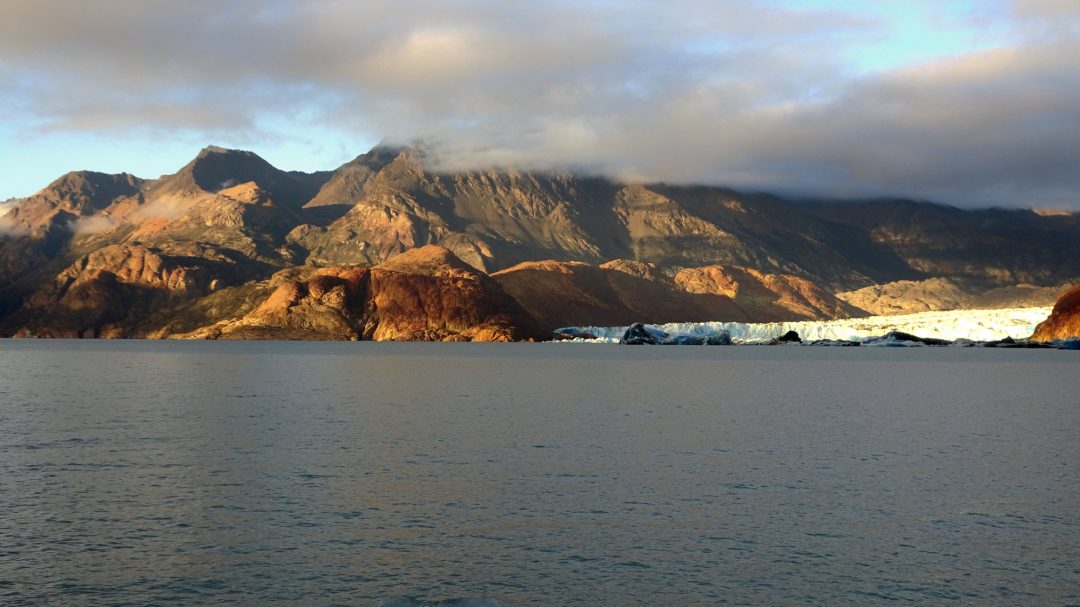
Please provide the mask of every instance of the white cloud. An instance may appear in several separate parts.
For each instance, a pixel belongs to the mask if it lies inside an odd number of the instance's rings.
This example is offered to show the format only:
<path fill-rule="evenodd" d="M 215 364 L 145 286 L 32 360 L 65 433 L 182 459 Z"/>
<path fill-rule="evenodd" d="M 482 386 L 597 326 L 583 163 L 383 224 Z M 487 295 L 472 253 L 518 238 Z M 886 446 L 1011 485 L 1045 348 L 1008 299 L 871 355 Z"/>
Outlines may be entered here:
<path fill-rule="evenodd" d="M 256 142 L 280 135 L 264 125 L 293 120 L 339 131 L 432 141 L 445 168 L 466 168 L 495 163 L 532 168 L 586 168 L 608 174 L 821 194 L 926 196 L 965 204 L 1080 204 L 1080 143 L 1075 124 L 1080 103 L 1080 43 L 1069 33 L 1075 1 L 1017 0 L 1001 16 L 1013 31 L 1007 48 L 946 58 L 888 73 L 855 74 L 842 59 L 853 43 L 878 40 L 890 24 L 857 13 L 779 9 L 775 3 L 691 0 L 664 3 L 563 1 L 507 3 L 488 0 L 389 2 L 233 0 L 212 4 L 173 0 L 114 0 L 108 3 L 7 2 L 0 34 L 0 109 L 33 129 L 218 139 L 222 133 Z"/>
<path fill-rule="evenodd" d="M 14 199 L 10 200 L 0 201 L 0 236 L 5 235 L 17 235 L 23 233 L 11 220 L 7 215 L 10 210 L 15 206 L 18 201 Z"/>
<path fill-rule="evenodd" d="M 119 225 L 115 221 L 106 216 L 96 215 L 81 217 L 71 221 L 68 227 L 74 234 L 79 235 L 99 234 L 111 231 Z"/>

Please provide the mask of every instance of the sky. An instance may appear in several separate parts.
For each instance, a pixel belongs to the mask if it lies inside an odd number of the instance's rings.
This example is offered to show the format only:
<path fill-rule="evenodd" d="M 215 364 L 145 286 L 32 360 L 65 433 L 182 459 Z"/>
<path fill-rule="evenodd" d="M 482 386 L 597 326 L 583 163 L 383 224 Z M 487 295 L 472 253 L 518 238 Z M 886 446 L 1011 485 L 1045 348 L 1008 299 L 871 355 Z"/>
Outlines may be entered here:
<path fill-rule="evenodd" d="M 714 184 L 800 196 L 906 196 L 966 206 L 1002 206 L 1080 209 L 1080 0 L 897 0 L 889 3 L 848 0 L 679 0 L 411 1 L 283 0 L 0 0 L 0 199 L 29 195 L 68 170 L 126 171 L 148 179 L 175 171 L 209 144 L 253 150 L 283 170 L 332 170 L 378 143 L 425 141 L 434 170 L 500 167 L 586 171 L 624 180 Z"/>

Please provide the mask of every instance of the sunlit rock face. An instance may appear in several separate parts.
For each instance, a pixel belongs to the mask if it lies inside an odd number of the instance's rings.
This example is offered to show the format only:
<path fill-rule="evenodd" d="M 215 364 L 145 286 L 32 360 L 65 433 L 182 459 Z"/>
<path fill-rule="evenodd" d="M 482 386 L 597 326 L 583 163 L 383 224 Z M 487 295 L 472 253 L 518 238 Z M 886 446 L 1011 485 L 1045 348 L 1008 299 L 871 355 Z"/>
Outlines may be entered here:
<path fill-rule="evenodd" d="M 263 303 L 242 318 L 218 323 L 181 336 L 191 338 L 339 339 L 348 340 L 505 341 L 535 340 L 550 337 L 488 276 L 475 270 L 441 247 L 428 246 L 409 251 L 373 268 L 325 268 L 304 279 L 280 284 Z"/>
<path fill-rule="evenodd" d="M 1055 304 L 1048 318 L 1037 326 L 1031 337 L 1033 340 L 1048 341 L 1075 338 L 1080 338 L 1080 284 L 1065 293 Z"/>
<path fill-rule="evenodd" d="M 64 175 L 37 193 L 12 205 L 4 218 L 8 228 L 39 236 L 44 234 L 52 227 L 63 227 L 81 218 L 92 216 L 131 199 L 137 199 L 145 181 L 128 174 L 113 175 L 89 171 L 75 171 Z"/>
<path fill-rule="evenodd" d="M 84 256 L 59 273 L 51 283 L 45 285 L 29 298 L 22 310 L 14 316 L 21 323 L 15 334 L 22 336 L 61 337 L 113 337 L 126 336 L 121 326 L 133 316 L 148 314 L 153 310 L 180 301 L 201 297 L 218 288 L 222 283 L 222 277 L 229 274 L 230 259 L 205 248 L 194 247 L 187 256 L 167 255 L 147 247 L 130 245 L 109 245 Z"/>
<path fill-rule="evenodd" d="M 854 317 L 866 315 L 865 311 L 838 298 L 810 280 L 787 274 L 767 274 L 754 269 L 738 266 L 707 266 L 699 268 L 687 268 L 675 275 L 674 280 L 685 292 L 692 293 L 724 295 L 732 299 L 737 306 L 747 312 L 748 317 L 757 321 L 771 320 L 808 319 L 832 319 Z"/>

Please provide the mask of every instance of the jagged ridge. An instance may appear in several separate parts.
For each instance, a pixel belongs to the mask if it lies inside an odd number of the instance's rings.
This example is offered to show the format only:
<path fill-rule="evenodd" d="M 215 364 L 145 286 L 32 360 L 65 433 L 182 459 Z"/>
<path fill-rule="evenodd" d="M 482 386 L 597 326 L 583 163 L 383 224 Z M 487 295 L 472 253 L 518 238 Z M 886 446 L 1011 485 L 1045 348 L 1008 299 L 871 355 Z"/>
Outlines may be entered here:
<path fill-rule="evenodd" d="M 479 171 L 443 174 L 426 170 L 423 149 L 380 146 L 333 171 L 311 174 L 281 171 L 251 152 L 208 147 L 177 173 L 148 182 L 125 174 L 69 173 L 32 197 L 12 202 L 0 233 L 0 331 L 10 333 L 35 312 L 59 274 L 83 257 L 112 246 L 144 247 L 165 258 L 188 258 L 228 289 L 249 285 L 241 299 L 247 303 L 276 274 L 290 268 L 373 267 L 411 249 L 436 243 L 479 272 L 490 272 L 544 323 L 556 319 L 555 310 L 580 310 L 560 318 L 608 318 L 605 324 L 632 320 L 689 319 L 717 313 L 731 319 L 829 318 L 885 308 L 894 290 L 850 292 L 900 281 L 946 281 L 962 292 L 926 304 L 927 310 L 991 300 L 997 308 L 1046 296 L 1045 291 L 1080 277 L 1080 220 L 1073 214 L 1050 216 L 1022 210 L 965 211 L 941 205 L 900 200 L 795 202 L 764 194 L 745 194 L 722 188 L 618 183 L 607 179 L 562 173 Z M 519 278 L 528 272 L 549 287 L 546 293 Z M 249 313 L 250 307 L 233 308 L 219 301 L 214 310 Z M 844 290 L 847 304 L 831 295 Z M 648 266 L 649 277 L 633 274 Z M 206 297 L 192 293 L 179 299 Z"/>

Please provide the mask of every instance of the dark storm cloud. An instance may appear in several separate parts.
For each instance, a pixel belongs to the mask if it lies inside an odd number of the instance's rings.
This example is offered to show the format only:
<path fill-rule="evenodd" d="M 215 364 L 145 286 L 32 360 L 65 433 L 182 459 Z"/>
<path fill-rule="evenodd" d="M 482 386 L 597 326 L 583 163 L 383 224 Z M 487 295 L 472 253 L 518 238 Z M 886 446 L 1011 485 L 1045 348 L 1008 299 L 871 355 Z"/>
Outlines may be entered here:
<path fill-rule="evenodd" d="M 892 194 L 931 197 L 963 204 L 1080 205 L 1080 45 L 1075 34 L 1076 2 L 1061 0 L 1017 0 L 1005 17 L 1014 33 L 1010 46 L 867 75 L 854 74 L 843 57 L 852 44 L 878 38 L 887 25 L 841 12 L 785 10 L 765 3 L 684 1 L 672 2 L 342 2 L 118 0 L 98 3 L 51 0 L 32 2 L 0 2 L 0 110 L 3 121 L 27 130 L 177 133 L 240 133 L 252 141 L 277 136 L 274 125 L 290 123 L 430 142 L 442 167 L 463 168 L 494 164 L 535 168 L 582 167 L 626 178 L 715 183 L 816 194 Z"/>

